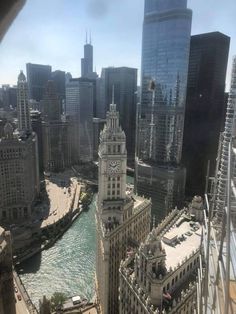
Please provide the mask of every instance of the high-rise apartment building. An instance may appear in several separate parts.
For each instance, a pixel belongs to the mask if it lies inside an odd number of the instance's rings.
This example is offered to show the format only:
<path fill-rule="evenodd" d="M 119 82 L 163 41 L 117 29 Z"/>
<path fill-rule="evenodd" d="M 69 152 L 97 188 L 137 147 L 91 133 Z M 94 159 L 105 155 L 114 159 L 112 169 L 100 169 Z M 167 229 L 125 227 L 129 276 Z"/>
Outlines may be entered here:
<path fill-rule="evenodd" d="M 106 113 L 112 100 L 112 92 L 114 87 L 114 100 L 117 106 L 117 110 L 119 111 L 120 121 L 122 127 L 126 135 L 126 143 L 127 151 L 128 163 L 134 164 L 135 146 L 136 117 L 137 93 L 137 69 L 125 67 L 109 67 L 102 69 L 101 78 L 102 82 L 100 84 L 100 98 L 97 102 L 97 116 L 101 118 L 105 118 Z"/>
<path fill-rule="evenodd" d="M 126 190 L 126 172 L 127 156 L 125 140 L 125 134 L 120 125 L 119 120 L 119 114 L 116 110 L 116 105 L 111 104 L 110 109 L 107 114 L 106 124 L 100 136 L 99 157 L 99 169 L 98 178 L 99 182 L 96 215 L 97 243 L 96 266 L 96 284 L 97 296 L 100 306 L 102 314 L 113 314 L 119 312 L 118 299 L 119 275 L 119 268 L 120 262 L 126 255 L 127 248 L 136 246 L 145 239 L 150 229 L 150 216 L 151 202 L 134 194 L 130 190 Z"/>
<path fill-rule="evenodd" d="M 146 239 L 137 250 L 130 250 L 128 257 L 122 262 L 120 268 L 120 279 L 119 298 L 120 314 L 140 313 L 158 314 L 165 313 L 176 314 L 195 313 L 197 306 L 197 268 L 199 267 L 201 250 L 201 239 L 202 229 L 201 222 L 203 218 L 203 203 L 201 197 L 196 197 L 188 210 L 184 209 L 180 211 L 176 209 L 171 212 L 158 226 L 152 230 Z M 200 223 L 196 220 L 200 217 Z"/>
<path fill-rule="evenodd" d="M 139 193 L 152 197 L 152 212 L 160 218 L 164 216 L 166 212 L 183 201 L 185 184 L 185 169 L 181 167 L 182 140 L 183 136 L 185 106 L 187 82 L 189 54 L 192 11 L 187 8 L 187 0 L 145 0 L 145 7 L 143 29 L 142 54 L 141 91 L 141 108 L 139 114 L 139 121 L 136 168 L 136 188 Z"/>
<path fill-rule="evenodd" d="M 26 132 L 30 133 L 31 129 L 30 112 L 29 108 L 28 91 L 28 87 L 24 73 L 21 71 L 18 77 L 17 90 L 17 104 L 18 124 L 18 128 L 19 132 Z"/>
<path fill-rule="evenodd" d="M 84 162 L 88 162 L 93 160 L 93 118 L 94 92 L 94 87 L 93 83 L 89 80 L 85 80 L 82 78 L 77 79 L 71 79 L 66 85 L 66 115 L 70 117 L 68 117 L 71 129 L 71 136 L 72 157 L 73 163 L 77 163 L 80 161 Z"/>
<path fill-rule="evenodd" d="M 187 170 L 186 185 L 186 192 L 187 196 L 204 195 L 205 181 L 208 159 L 211 163 L 210 173 L 214 174 L 216 158 L 220 133 L 223 129 L 223 125 L 226 107 L 224 91 L 230 39 L 229 37 L 219 32 L 209 33 L 191 36 L 189 65 L 187 95 L 186 105 L 182 161 Z"/>
<path fill-rule="evenodd" d="M 5 231 L 1 226 L 0 229 L 0 244 L 1 248 L 0 255 L 0 267 L 1 271 L 0 282 L 0 314 L 16 314 L 15 303 L 13 275 L 12 254 L 12 245 L 11 236 L 9 231 Z"/>
<path fill-rule="evenodd" d="M 51 79 L 51 66 L 47 65 L 41 65 L 37 64 L 27 63 L 26 65 L 29 94 L 29 99 L 33 99 L 37 101 L 41 101 L 43 97 L 45 85 L 46 85 L 47 81 Z"/>

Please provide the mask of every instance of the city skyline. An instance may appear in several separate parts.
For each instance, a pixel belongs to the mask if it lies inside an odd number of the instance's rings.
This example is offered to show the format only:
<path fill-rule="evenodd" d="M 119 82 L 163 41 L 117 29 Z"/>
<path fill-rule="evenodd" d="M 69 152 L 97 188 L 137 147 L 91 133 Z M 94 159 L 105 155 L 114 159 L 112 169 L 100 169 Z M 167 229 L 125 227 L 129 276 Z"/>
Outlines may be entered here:
<path fill-rule="evenodd" d="M 128 66 L 140 69 L 141 63 L 141 44 L 144 0 L 137 1 L 131 0 L 124 2 L 124 0 L 114 3 L 103 0 L 97 1 L 93 0 L 77 3 L 73 1 L 69 4 L 63 0 L 59 1 L 53 0 L 49 2 L 28 0 L 25 5 L 9 29 L 1 43 L 0 62 L 1 69 L 0 84 L 16 84 L 17 74 L 21 68 L 24 72 L 26 62 L 52 65 L 53 70 L 58 69 L 70 72 L 75 77 L 80 76 L 80 59 L 83 54 L 83 44 L 85 40 L 86 29 L 92 33 L 92 42 L 94 46 L 94 65 L 99 75 L 102 67 L 115 66 Z M 211 0 L 207 4 L 201 1 L 188 0 L 188 7 L 193 10 L 192 34 L 197 34 L 215 31 L 219 31 L 231 37 L 231 45 L 227 75 L 227 91 L 229 87 L 229 80 L 232 62 L 232 56 L 236 50 L 236 30 L 232 28 L 236 3 L 232 0 L 225 5 L 224 3 L 218 4 Z M 135 14 L 129 14 L 135 10 Z M 47 10 L 44 9 L 47 4 Z"/>

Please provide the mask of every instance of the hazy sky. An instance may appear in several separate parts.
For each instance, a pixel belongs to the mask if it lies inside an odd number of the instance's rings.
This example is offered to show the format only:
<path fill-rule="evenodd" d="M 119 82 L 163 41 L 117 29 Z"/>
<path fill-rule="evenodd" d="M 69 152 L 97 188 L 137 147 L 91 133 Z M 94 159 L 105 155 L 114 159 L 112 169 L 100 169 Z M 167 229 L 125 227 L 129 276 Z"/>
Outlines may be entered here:
<path fill-rule="evenodd" d="M 102 67 L 113 66 L 127 66 L 140 68 L 141 62 L 141 44 L 144 0 L 27 0 L 25 5 L 11 26 L 0 45 L 0 84 L 15 84 L 20 70 L 24 70 L 27 62 L 52 65 L 53 70 L 59 69 L 70 72 L 75 77 L 80 76 L 80 59 L 83 55 L 83 47 L 86 29 L 91 29 L 94 48 L 94 64 L 99 75 Z M 231 37 L 231 41 L 227 80 L 227 84 L 229 84 L 232 57 L 236 52 L 236 24 L 235 20 L 236 8 L 236 0 L 188 0 L 188 7 L 193 9 L 192 34 L 214 31 L 219 31 Z"/>

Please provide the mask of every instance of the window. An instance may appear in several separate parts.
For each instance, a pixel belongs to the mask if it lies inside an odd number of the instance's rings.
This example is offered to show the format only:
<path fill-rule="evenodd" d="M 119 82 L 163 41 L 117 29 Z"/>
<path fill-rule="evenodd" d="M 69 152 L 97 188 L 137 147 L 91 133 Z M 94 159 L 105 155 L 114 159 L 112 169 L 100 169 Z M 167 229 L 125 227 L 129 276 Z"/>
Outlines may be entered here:
<path fill-rule="evenodd" d="M 120 153 L 120 147 L 121 149 L 120 145 L 118 145 L 117 150 L 118 153 Z"/>

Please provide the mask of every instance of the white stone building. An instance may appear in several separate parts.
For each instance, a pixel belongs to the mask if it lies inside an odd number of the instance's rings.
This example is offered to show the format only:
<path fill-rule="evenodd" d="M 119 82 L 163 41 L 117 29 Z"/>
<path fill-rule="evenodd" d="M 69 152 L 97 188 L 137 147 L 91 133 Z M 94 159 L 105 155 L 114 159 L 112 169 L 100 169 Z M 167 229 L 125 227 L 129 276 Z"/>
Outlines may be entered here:
<path fill-rule="evenodd" d="M 148 236 L 145 242 L 141 244 L 138 250 L 131 253 L 127 259 L 121 262 L 120 271 L 120 281 L 119 296 L 120 314 L 127 314 L 132 313 L 136 314 L 147 313 L 193 314 L 196 308 L 196 288 L 197 270 L 199 266 L 201 241 L 202 237 L 202 227 L 200 223 L 196 221 L 195 217 L 194 207 L 191 207 L 191 211 L 187 209 L 179 211 L 176 209 L 171 212 L 158 227 L 153 229 Z"/>
<path fill-rule="evenodd" d="M 96 213 L 97 243 L 96 270 L 96 287 L 98 300 L 102 314 L 113 314 L 119 312 L 118 296 L 119 278 L 119 267 L 121 260 L 125 258 L 127 253 L 127 249 L 138 246 L 145 239 L 149 232 L 150 228 L 150 222 L 151 202 L 134 194 L 126 185 L 126 169 L 127 163 L 126 140 L 125 135 L 119 124 L 119 114 L 116 110 L 116 106 L 113 103 L 107 113 L 107 122 L 100 136 L 99 157 L 99 188 Z"/>

